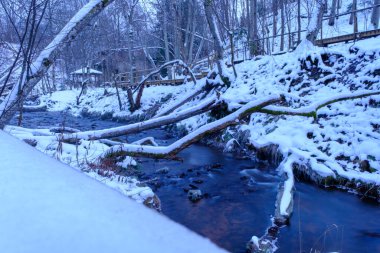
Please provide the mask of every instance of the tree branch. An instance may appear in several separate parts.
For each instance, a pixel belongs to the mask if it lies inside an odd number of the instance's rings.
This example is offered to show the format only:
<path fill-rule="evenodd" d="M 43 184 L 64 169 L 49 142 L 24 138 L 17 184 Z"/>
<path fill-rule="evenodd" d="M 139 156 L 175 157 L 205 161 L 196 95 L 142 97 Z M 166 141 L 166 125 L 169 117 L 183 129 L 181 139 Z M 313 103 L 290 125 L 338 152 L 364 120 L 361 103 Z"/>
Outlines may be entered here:
<path fill-rule="evenodd" d="M 30 93 L 33 88 L 45 75 L 62 49 L 63 46 L 73 41 L 78 34 L 106 7 L 115 0 L 91 0 L 80 10 L 77 13 L 66 25 L 61 31 L 39 55 L 35 61 L 30 66 L 30 74 L 27 78 L 21 77 L 19 86 L 15 85 L 11 91 L 0 105 L 0 128 L 3 128 L 13 117 L 17 110 L 17 103 Z"/>
<path fill-rule="evenodd" d="M 159 159 L 170 158 L 170 159 L 175 158 L 175 155 L 190 145 L 198 141 L 206 135 L 222 130 L 229 126 L 236 125 L 240 120 L 249 115 L 260 110 L 262 108 L 271 104 L 281 101 L 281 96 L 276 95 L 270 96 L 264 99 L 259 99 L 246 104 L 236 111 L 223 118 L 207 124 L 201 127 L 170 145 L 165 147 L 161 146 L 156 147 L 140 145 L 126 144 L 112 147 L 104 154 L 105 156 L 120 152 L 124 153 L 130 156 L 142 156 Z"/>
<path fill-rule="evenodd" d="M 128 125 L 124 126 L 101 130 L 80 132 L 73 134 L 64 134 L 62 137 L 63 141 L 68 142 L 74 142 L 79 139 L 91 140 L 95 140 L 116 137 L 155 128 L 166 125 L 175 123 L 180 121 L 191 117 L 208 111 L 220 105 L 220 100 L 213 96 L 213 97 L 202 102 L 197 105 L 181 111 L 169 115 L 151 119 L 146 121 Z"/>
<path fill-rule="evenodd" d="M 274 115 L 284 115 L 301 116 L 317 118 L 317 111 L 322 108 L 326 106 L 334 103 L 343 101 L 347 100 L 351 100 L 376 95 L 380 95 L 380 91 L 373 91 L 371 92 L 367 91 L 359 92 L 334 96 L 325 100 L 318 102 L 306 107 L 297 109 L 289 108 L 274 106 L 270 106 L 260 109 L 259 112 Z"/>

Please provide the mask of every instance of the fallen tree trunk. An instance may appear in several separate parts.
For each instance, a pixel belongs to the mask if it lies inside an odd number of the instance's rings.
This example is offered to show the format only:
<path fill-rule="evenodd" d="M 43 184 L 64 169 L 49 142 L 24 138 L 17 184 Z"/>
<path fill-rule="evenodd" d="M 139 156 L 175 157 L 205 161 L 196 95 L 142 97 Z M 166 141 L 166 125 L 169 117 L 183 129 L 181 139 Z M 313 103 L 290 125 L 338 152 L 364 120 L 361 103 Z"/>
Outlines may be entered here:
<path fill-rule="evenodd" d="M 156 117 L 159 117 L 167 115 L 173 112 L 191 100 L 204 92 L 205 92 L 205 87 L 203 87 L 200 89 L 195 91 L 189 96 L 184 99 L 181 100 L 173 106 L 159 113 Z"/>
<path fill-rule="evenodd" d="M 264 107 L 277 102 L 281 102 L 281 96 L 277 95 L 273 95 L 266 98 L 253 101 L 241 107 L 241 108 L 225 117 L 205 125 L 201 127 L 170 145 L 165 147 L 163 146 L 150 146 L 127 144 L 111 147 L 105 154 L 105 156 L 120 152 L 124 153 L 130 156 L 142 156 L 160 159 L 174 159 L 177 153 L 181 151 L 190 145 L 198 141 L 206 135 L 225 129 L 226 127 L 238 124 L 239 120 L 253 113 L 258 111 Z"/>
<path fill-rule="evenodd" d="M 30 106 L 24 105 L 22 111 L 25 112 L 42 112 L 47 110 L 47 106 L 45 105 Z"/>
<path fill-rule="evenodd" d="M 306 107 L 297 109 L 282 107 L 274 106 L 270 106 L 260 109 L 259 112 L 275 115 L 284 115 L 299 116 L 312 117 L 317 120 L 317 111 L 322 108 L 328 105 L 339 102 L 349 100 L 357 99 L 375 95 L 380 95 L 380 91 L 362 91 L 358 92 L 338 95 L 318 102 Z"/>
<path fill-rule="evenodd" d="M 202 102 L 195 106 L 169 115 L 151 119 L 146 121 L 128 125 L 124 126 L 101 130 L 80 132 L 73 134 L 64 134 L 61 139 L 66 142 L 74 142 L 79 139 L 91 140 L 95 140 L 116 137 L 124 135 L 138 132 L 159 127 L 166 125 L 175 123 L 180 121 L 191 117 L 208 111 L 220 105 L 221 101 L 215 96 Z"/>
<path fill-rule="evenodd" d="M 153 147 L 129 144 L 125 144 L 118 147 L 113 147 L 108 151 L 109 153 L 122 152 L 130 156 L 144 156 L 154 158 L 174 158 L 176 154 L 193 143 L 198 141 L 205 135 L 219 131 L 229 126 L 237 124 L 239 120 L 252 113 L 259 112 L 276 115 L 287 115 L 313 117 L 317 119 L 317 111 L 323 107 L 335 103 L 347 100 L 362 98 L 375 95 L 380 95 L 380 91 L 366 91 L 362 92 L 358 92 L 349 94 L 338 95 L 316 103 L 304 108 L 295 109 L 289 108 L 283 108 L 276 106 L 270 106 L 271 104 L 281 101 L 281 96 L 271 96 L 264 99 L 251 102 L 243 106 L 236 111 L 221 119 L 203 126 L 179 140 L 166 147 L 158 146 L 160 147 Z"/>

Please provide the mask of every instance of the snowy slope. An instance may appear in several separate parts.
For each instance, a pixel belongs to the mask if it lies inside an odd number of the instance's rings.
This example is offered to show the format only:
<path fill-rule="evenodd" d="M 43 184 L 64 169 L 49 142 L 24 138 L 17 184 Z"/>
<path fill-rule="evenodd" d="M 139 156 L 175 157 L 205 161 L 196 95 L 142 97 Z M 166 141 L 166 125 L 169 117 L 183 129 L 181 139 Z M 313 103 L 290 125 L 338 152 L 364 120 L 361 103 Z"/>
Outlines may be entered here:
<path fill-rule="evenodd" d="M 83 174 L 47 156 L 5 133 L 0 131 L 0 148 L 1 152 L 0 175 L 0 251 L 9 253 L 24 252 L 148 252 L 224 252 L 207 240 L 151 210 L 142 206 Z"/>

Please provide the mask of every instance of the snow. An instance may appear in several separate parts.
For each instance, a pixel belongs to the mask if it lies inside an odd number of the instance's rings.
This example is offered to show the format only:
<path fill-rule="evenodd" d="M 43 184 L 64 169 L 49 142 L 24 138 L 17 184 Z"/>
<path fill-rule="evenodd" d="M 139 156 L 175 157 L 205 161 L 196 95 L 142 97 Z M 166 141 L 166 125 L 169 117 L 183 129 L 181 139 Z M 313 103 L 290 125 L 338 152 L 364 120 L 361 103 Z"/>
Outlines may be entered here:
<path fill-rule="evenodd" d="M 77 105 L 77 97 L 80 93 L 79 89 L 68 90 L 53 92 L 52 94 L 41 96 L 40 100 L 42 104 L 46 104 L 49 111 L 61 111 L 67 109 L 72 115 L 79 116 L 84 113 L 96 116 L 106 116 L 110 115 L 114 118 L 125 119 L 129 117 L 138 116 L 144 117 L 144 115 L 148 110 L 161 101 L 165 101 L 168 96 L 172 96 L 174 99 L 167 102 L 167 108 L 174 105 L 178 102 L 180 97 L 193 93 L 193 90 L 200 88 L 204 83 L 204 79 L 202 84 L 201 80 L 197 86 L 190 82 L 180 86 L 157 86 L 145 87 L 141 103 L 143 106 L 132 114 L 128 109 L 129 104 L 126 91 L 119 90 L 123 107 L 121 111 L 116 98 L 116 91 L 115 87 L 95 88 L 88 88 L 86 95 L 82 96 L 79 101 L 79 105 Z"/>
<path fill-rule="evenodd" d="M 329 178 L 345 179 L 352 182 L 376 186 L 380 186 L 380 134 L 379 130 L 380 78 L 376 73 L 379 69 L 380 51 L 379 46 L 380 38 L 372 38 L 354 43 L 336 45 L 330 48 L 320 48 L 312 46 L 306 42 L 293 52 L 287 54 L 275 56 L 264 56 L 250 61 L 246 61 L 236 66 L 238 77 L 221 96 L 221 100 L 227 103 L 229 110 L 238 110 L 253 100 L 279 94 L 285 95 L 286 103 L 279 105 L 271 105 L 264 108 L 275 111 L 306 114 L 316 111 L 318 118 L 316 122 L 312 117 L 296 116 L 279 116 L 262 113 L 256 113 L 251 116 L 248 122 L 241 124 L 235 132 L 249 132 L 249 144 L 259 148 L 271 145 L 276 145 L 285 158 L 278 170 L 285 174 L 284 191 L 279 208 L 282 215 L 287 216 L 292 197 L 292 192 L 294 185 L 293 164 L 299 164 L 310 168 L 311 172 L 323 178 Z M 177 125 L 183 126 L 190 131 L 196 131 L 204 126 L 205 123 L 213 119 L 209 116 L 200 115 L 181 122 Z M 360 166 L 360 161 L 368 161 L 372 171 L 363 171 Z M 327 105 L 328 100 L 341 100 L 348 97 L 356 98 Z M 327 62 L 321 56 L 325 54 L 331 55 Z M 321 72 L 317 74 L 312 73 L 314 66 Z M 301 62 L 305 62 L 305 68 L 301 69 Z M 226 151 L 231 143 L 226 142 Z"/>
<path fill-rule="evenodd" d="M 13 126 L 7 126 L 4 130 L 21 140 L 35 143 L 35 147 L 42 152 L 61 161 L 66 164 L 81 171 L 91 177 L 103 183 L 125 195 L 130 197 L 138 203 L 143 203 L 149 198 L 155 197 L 152 189 L 147 186 L 141 186 L 140 182 L 135 178 L 117 175 L 112 170 L 103 168 L 99 158 L 109 148 L 100 141 L 82 141 L 77 145 L 62 142 L 62 136 L 54 134 L 50 129 L 30 129 Z M 122 161 L 117 164 L 120 168 L 128 169 L 132 166 L 137 166 L 136 161 L 130 157 L 125 157 Z"/>
<path fill-rule="evenodd" d="M 114 132 L 119 132 L 130 133 L 137 130 L 141 131 L 146 127 L 154 124 L 157 128 L 163 124 L 160 122 L 166 122 L 170 120 L 175 119 L 184 118 L 188 114 L 192 112 L 201 110 L 218 102 L 214 96 L 210 98 L 206 99 L 195 106 L 187 108 L 183 110 L 176 112 L 172 113 L 169 115 L 158 117 L 142 122 L 131 124 L 124 126 L 117 127 L 101 130 L 86 131 L 78 133 L 70 134 L 65 135 L 65 138 L 78 138 L 87 140 L 95 137 L 98 138 L 108 136 Z"/>
<path fill-rule="evenodd" d="M 214 245 L 210 241 L 199 236 L 156 212 L 142 206 L 81 173 L 43 154 L 35 149 L 0 131 L 0 150 L 2 150 L 0 169 L 0 200 L 1 204 L 0 213 L 0 251 L 9 253 L 24 252 L 142 252 L 226 252 Z"/>
<path fill-rule="evenodd" d="M 176 141 L 168 146 L 151 146 L 131 144 L 125 144 L 118 146 L 114 146 L 109 149 L 104 155 L 106 155 L 111 152 L 124 151 L 128 153 L 149 153 L 157 155 L 167 155 L 174 151 L 191 142 L 203 134 L 208 132 L 213 129 L 216 129 L 220 126 L 228 124 L 232 124 L 232 122 L 238 122 L 240 116 L 249 109 L 254 108 L 268 101 L 274 100 L 278 100 L 281 98 L 277 95 L 273 95 L 264 98 L 255 100 L 250 102 L 243 106 L 238 110 L 220 119 L 204 125 L 180 139 Z"/>
<path fill-rule="evenodd" d="M 111 2 L 110 0 L 104 2 L 104 0 L 91 0 L 79 10 L 58 34 L 40 53 L 36 59 L 31 63 L 29 76 L 39 76 L 39 74 L 43 73 L 44 69 L 43 65 L 47 65 L 47 69 L 51 64 L 44 64 L 45 61 L 52 62 L 58 52 L 58 47 L 66 41 L 67 42 L 71 40 L 75 37 L 75 33 L 81 28 L 77 26 L 88 17 L 92 13 L 96 13 L 96 8 L 101 4 L 105 5 Z M 11 91 L 4 100 L 0 104 L 0 115 L 3 115 L 8 108 L 7 107 L 13 103 L 16 99 L 20 89 L 24 89 L 26 82 L 26 72 L 20 77 L 21 81 L 19 86 L 14 86 Z M 71 37 L 69 38 L 70 33 L 71 33 Z"/>
<path fill-rule="evenodd" d="M 88 68 L 82 68 L 80 69 L 79 69 L 71 73 L 72 75 L 75 74 L 83 75 L 84 74 L 99 74 L 99 75 L 103 74 L 102 72 L 94 69 Z"/>

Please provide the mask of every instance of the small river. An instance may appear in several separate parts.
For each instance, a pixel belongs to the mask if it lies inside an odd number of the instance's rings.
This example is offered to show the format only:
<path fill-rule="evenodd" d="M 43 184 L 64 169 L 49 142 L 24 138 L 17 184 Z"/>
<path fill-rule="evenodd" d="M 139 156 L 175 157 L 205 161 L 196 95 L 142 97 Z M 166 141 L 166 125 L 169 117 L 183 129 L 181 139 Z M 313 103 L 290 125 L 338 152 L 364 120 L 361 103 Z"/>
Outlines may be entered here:
<path fill-rule="evenodd" d="M 278 185 L 281 180 L 274 167 L 267 164 L 233 156 L 200 144 L 195 144 L 178 154 L 184 162 L 175 161 L 144 159 L 139 160 L 141 173 L 140 180 L 151 182 L 149 184 L 161 200 L 163 214 L 175 221 L 184 225 L 196 232 L 209 238 L 217 244 L 232 252 L 245 253 L 245 246 L 252 235 L 261 236 L 271 224 L 270 220 L 273 214 Z M 281 229 L 278 240 L 279 252 L 380 252 L 380 204 L 373 201 L 362 200 L 355 195 L 336 190 L 328 190 L 319 188 L 309 184 L 298 182 L 296 186 L 294 210 L 290 225 Z M 78 118 L 55 112 L 24 113 L 23 126 L 30 128 L 48 128 L 62 124 L 82 130 L 100 129 L 118 126 L 123 124 L 117 122 L 86 118 Z M 175 141 L 173 137 L 161 129 L 135 134 L 125 137 L 127 141 L 133 141 L 148 136 L 153 136 L 161 146 Z M 190 189 L 200 189 L 204 195 L 203 199 L 195 203 L 188 200 L 186 192 Z M 157 172 L 164 167 L 169 168 L 168 173 Z M 12 124 L 16 123 L 15 119 Z"/>

